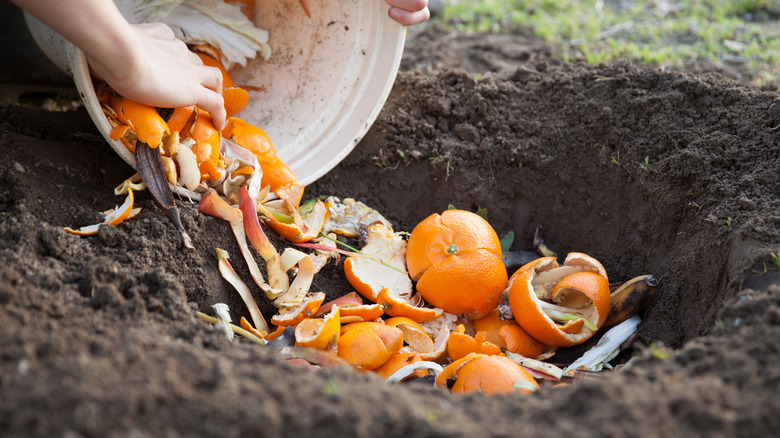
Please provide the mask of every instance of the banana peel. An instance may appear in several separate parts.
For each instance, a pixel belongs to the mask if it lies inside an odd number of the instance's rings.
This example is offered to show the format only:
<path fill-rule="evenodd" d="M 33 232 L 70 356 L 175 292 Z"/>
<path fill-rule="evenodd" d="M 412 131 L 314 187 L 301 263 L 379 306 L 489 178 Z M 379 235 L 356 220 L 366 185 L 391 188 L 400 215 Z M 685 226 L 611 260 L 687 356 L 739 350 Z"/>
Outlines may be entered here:
<path fill-rule="evenodd" d="M 659 283 L 656 277 L 648 274 L 635 277 L 622 284 L 621 286 L 611 293 L 610 306 L 610 311 L 606 321 L 602 327 L 602 330 L 607 330 L 619 324 L 635 315 L 647 305 L 653 298 L 657 290 Z"/>
<path fill-rule="evenodd" d="M 194 249 L 191 239 L 184 228 L 179 211 L 175 203 L 162 162 L 159 151 L 150 147 L 147 143 L 139 141 L 136 146 L 136 162 L 138 171 L 150 192 L 157 203 L 163 210 L 173 223 L 179 234 L 185 247 L 190 249 Z"/>

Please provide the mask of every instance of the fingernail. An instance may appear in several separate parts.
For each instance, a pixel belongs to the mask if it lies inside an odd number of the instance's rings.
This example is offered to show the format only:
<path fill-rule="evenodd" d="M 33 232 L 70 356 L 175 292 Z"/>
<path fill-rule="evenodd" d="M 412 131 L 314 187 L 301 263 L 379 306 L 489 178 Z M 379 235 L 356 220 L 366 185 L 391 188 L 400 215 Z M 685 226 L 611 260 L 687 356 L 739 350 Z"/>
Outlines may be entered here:
<path fill-rule="evenodd" d="M 389 16 L 395 20 L 400 20 L 402 16 L 402 15 L 401 11 L 394 7 L 389 9 Z"/>

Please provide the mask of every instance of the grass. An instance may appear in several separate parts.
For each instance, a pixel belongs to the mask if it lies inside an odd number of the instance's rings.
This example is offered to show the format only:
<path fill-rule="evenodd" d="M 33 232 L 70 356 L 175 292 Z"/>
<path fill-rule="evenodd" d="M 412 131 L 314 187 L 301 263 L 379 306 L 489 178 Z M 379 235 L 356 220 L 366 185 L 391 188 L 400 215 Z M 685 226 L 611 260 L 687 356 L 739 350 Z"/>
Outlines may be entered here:
<path fill-rule="evenodd" d="M 780 83 L 780 27 L 776 20 L 780 13 L 780 2 L 773 0 L 588 0 L 574 2 L 565 0 L 448 0 L 438 21 L 446 28 L 469 32 L 501 32 L 513 27 L 530 28 L 538 36 L 550 43 L 562 48 L 562 57 L 567 61 L 583 60 L 590 63 L 624 59 L 661 66 L 681 67 L 690 62 L 711 61 L 717 63 L 741 64 L 756 73 L 751 81 L 752 85 L 777 88 Z"/>

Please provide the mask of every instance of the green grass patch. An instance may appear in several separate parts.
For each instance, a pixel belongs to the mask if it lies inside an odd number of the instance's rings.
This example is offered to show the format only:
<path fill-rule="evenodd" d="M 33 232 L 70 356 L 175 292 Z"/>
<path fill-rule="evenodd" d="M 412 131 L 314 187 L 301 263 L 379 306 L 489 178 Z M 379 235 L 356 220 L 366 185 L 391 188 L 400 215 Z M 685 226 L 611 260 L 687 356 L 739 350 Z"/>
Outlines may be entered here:
<path fill-rule="evenodd" d="M 645 1 L 609 0 L 586 0 L 574 2 L 566 0 L 450 0 L 437 20 L 443 27 L 463 32 L 482 33 L 491 32 L 500 33 L 514 27 L 530 28 L 538 36 L 561 49 L 561 55 L 565 61 L 583 60 L 589 63 L 626 59 L 660 66 L 683 67 L 686 63 L 707 60 L 714 62 L 742 64 L 756 73 L 752 85 L 775 87 L 780 84 L 780 23 L 776 20 L 780 13 L 780 3 L 776 0 L 666 0 Z"/>

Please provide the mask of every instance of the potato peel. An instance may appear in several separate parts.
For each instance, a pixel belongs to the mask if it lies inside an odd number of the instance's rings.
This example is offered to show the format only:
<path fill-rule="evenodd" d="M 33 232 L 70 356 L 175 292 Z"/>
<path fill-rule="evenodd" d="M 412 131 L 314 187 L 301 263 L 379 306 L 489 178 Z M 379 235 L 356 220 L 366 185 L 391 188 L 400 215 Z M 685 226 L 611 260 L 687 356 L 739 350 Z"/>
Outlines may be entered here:
<path fill-rule="evenodd" d="M 183 185 L 189 190 L 194 192 L 199 186 L 201 178 L 201 174 L 197 164 L 197 158 L 195 154 L 188 145 L 183 142 L 177 149 L 177 153 L 173 156 L 174 160 L 178 163 L 180 171 L 180 178 Z"/>

